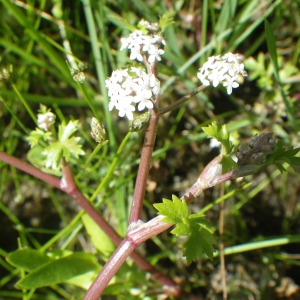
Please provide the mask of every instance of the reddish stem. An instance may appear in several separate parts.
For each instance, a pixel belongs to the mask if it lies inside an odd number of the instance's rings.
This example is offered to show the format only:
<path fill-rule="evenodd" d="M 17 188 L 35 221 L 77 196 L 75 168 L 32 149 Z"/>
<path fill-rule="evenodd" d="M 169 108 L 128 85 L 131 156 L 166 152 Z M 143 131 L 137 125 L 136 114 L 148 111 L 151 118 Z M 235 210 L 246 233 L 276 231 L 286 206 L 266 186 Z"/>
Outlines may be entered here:
<path fill-rule="evenodd" d="M 155 141 L 157 129 L 159 117 L 155 110 L 152 110 L 150 118 L 149 123 L 145 136 L 140 162 L 134 192 L 132 204 L 130 212 L 129 223 L 130 224 L 139 220 L 141 215 L 142 208 L 149 171 L 152 157 L 153 149 Z"/>
<path fill-rule="evenodd" d="M 0 159 L 8 164 L 33 176 L 63 191 L 73 197 L 74 199 L 81 207 L 111 239 L 116 246 L 121 245 L 122 239 L 110 225 L 106 221 L 84 196 L 75 184 L 71 170 L 68 164 L 63 161 L 63 181 L 51 175 L 45 173 L 33 166 L 15 157 L 0 151 Z M 130 256 L 139 267 L 145 271 L 149 272 L 153 277 L 166 287 L 166 294 L 169 289 L 177 289 L 176 283 L 162 273 L 148 262 L 141 255 L 134 251 Z"/>
<path fill-rule="evenodd" d="M 118 247 L 112 257 L 106 264 L 89 289 L 84 299 L 87 300 L 97 300 L 110 280 L 116 273 L 122 264 L 115 266 L 112 264 L 116 264 L 116 257 L 123 262 L 125 261 L 131 251 L 143 242 L 160 233 L 170 228 L 174 224 L 170 223 L 162 222 L 163 216 L 159 216 L 146 223 L 139 225 L 135 228 L 129 228 L 125 239 L 122 243 L 127 247 Z M 218 176 L 215 172 L 218 168 L 219 163 L 222 157 L 218 156 L 210 162 L 202 172 L 197 182 L 180 198 L 190 202 L 204 190 L 229 179 L 233 178 L 233 172 L 229 172 L 225 174 Z M 179 295 L 180 291 L 177 287 L 169 290 L 169 294 Z"/>

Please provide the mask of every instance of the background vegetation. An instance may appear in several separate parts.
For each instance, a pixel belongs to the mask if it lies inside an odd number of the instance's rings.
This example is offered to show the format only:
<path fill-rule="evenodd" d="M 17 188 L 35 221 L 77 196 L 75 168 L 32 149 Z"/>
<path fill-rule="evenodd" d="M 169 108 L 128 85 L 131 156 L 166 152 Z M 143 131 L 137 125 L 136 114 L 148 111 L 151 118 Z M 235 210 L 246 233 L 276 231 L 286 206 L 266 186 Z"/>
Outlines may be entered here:
<path fill-rule="evenodd" d="M 114 69 L 124 67 L 129 63 L 126 51 L 119 52 L 120 38 L 130 33 L 120 18 L 124 18 L 135 26 L 141 18 L 155 23 L 165 11 L 176 11 L 175 23 L 165 31 L 166 45 L 162 63 L 158 64 L 158 74 L 164 93 L 160 107 L 170 104 L 199 85 L 196 73 L 209 56 L 231 52 L 244 54 L 246 70 L 250 76 L 229 97 L 223 88 L 208 88 L 179 108 L 161 117 L 145 201 L 142 219 L 147 220 L 158 214 L 152 204 L 161 202 L 164 197 L 170 199 L 172 194 L 179 196 L 194 183 L 205 165 L 218 154 L 218 149 L 212 147 L 201 128 L 214 120 L 226 125 L 235 143 L 244 143 L 257 133 L 271 131 L 288 146 L 299 147 L 299 125 L 300 77 L 299 66 L 300 44 L 300 9 L 298 1 L 288 0 L 266 1 L 256 0 L 150 1 L 134 0 L 104 1 L 100 0 L 64 1 L 17 1 L 1 0 L 0 5 L 0 67 L 2 71 L 0 86 L 0 150 L 32 163 L 37 163 L 28 154 L 30 147 L 25 137 L 36 127 L 36 115 L 41 103 L 51 108 L 59 121 L 80 120 L 80 129 L 76 135 L 81 137 L 82 148 L 86 154 L 71 163 L 77 184 L 86 197 L 92 199 L 103 215 L 122 237 L 126 233 L 128 216 L 143 136 L 142 132 L 132 134 L 117 159 L 117 164 L 109 183 L 98 193 L 94 193 L 107 172 L 129 127 L 127 120 L 118 117 L 116 111 L 109 112 L 107 93 L 104 81 Z M 225 202 L 225 220 L 223 240 L 225 249 L 227 275 L 229 299 L 297 299 L 300 295 L 299 240 L 300 234 L 299 171 L 289 168 L 283 175 L 271 166 L 257 175 L 244 178 L 243 182 L 232 181 L 225 186 L 225 195 L 230 195 Z M 22 273 L 5 260 L 8 254 L 22 246 L 52 251 L 79 251 L 94 254 L 99 264 L 103 265 L 113 249 L 109 241 L 96 244 L 92 237 L 96 234 L 78 215 L 80 209 L 72 198 L 52 187 L 0 161 L 0 299 L 82 299 L 85 290 L 72 284 L 52 285 L 29 293 L 13 288 Z M 212 261 L 200 261 L 187 266 L 177 239 L 167 232 L 141 245 L 140 251 L 147 259 L 182 286 L 185 292 L 200 299 L 222 299 L 222 292 L 219 256 Z M 103 299 L 156 299 L 161 286 L 129 260 L 107 289 Z M 106 128 L 109 143 L 93 152 L 97 145 L 90 135 L 90 123 L 93 115 L 102 121 Z M 264 22 L 266 18 L 270 23 L 276 38 L 279 74 L 274 71 L 266 41 Z M 67 62 L 67 41 L 70 45 L 75 61 L 80 65 L 85 64 L 86 81 L 81 84 L 74 81 Z M 215 187 L 200 195 L 190 207 L 193 213 L 220 197 L 220 189 Z M 218 240 L 219 207 L 216 203 L 205 215 L 217 230 L 215 235 Z"/>

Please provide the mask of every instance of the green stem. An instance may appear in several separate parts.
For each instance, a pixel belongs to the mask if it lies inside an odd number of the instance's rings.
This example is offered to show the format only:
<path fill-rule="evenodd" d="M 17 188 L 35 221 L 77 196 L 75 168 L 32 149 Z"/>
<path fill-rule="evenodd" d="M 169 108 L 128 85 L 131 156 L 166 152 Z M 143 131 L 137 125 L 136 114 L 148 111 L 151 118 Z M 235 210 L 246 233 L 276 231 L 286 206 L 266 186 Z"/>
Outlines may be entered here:
<path fill-rule="evenodd" d="M 99 193 L 102 188 L 107 184 L 113 172 L 118 161 L 119 157 L 125 146 L 131 134 L 131 132 L 129 132 L 125 137 L 122 142 L 112 162 L 108 171 L 103 179 L 99 185 L 96 190 L 90 198 L 89 200 L 92 202 L 94 201 L 96 197 Z"/>

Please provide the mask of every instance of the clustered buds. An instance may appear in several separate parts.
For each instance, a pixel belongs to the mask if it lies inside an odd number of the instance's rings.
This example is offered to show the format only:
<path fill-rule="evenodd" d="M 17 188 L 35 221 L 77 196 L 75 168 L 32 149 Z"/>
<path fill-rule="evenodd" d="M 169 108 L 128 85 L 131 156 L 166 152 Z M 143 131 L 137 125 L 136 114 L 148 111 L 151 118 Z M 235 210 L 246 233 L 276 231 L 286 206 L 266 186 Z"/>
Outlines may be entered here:
<path fill-rule="evenodd" d="M 143 19 L 139 22 L 139 26 L 146 28 L 147 30 L 153 32 L 157 32 L 159 29 L 159 24 L 157 23 L 151 23 Z"/>
<path fill-rule="evenodd" d="M 8 81 L 11 77 L 12 73 L 12 65 L 7 68 L 2 68 L 2 70 L 0 70 L 0 82 Z"/>
<path fill-rule="evenodd" d="M 272 137 L 272 133 L 268 132 L 264 133 L 258 134 L 257 135 L 253 137 L 249 143 L 244 145 L 240 145 L 237 150 L 238 165 L 243 165 L 248 164 L 252 165 L 254 164 L 258 164 L 264 161 L 266 157 L 266 155 L 276 147 L 275 142 Z"/>
<path fill-rule="evenodd" d="M 77 82 L 82 83 L 85 81 L 86 77 L 86 74 L 85 76 L 84 72 L 78 70 L 72 69 L 70 69 L 70 70 L 73 80 Z"/>
<path fill-rule="evenodd" d="M 146 35 L 140 30 L 136 30 L 130 34 L 128 38 L 121 38 L 122 46 L 120 50 L 126 49 L 127 48 L 131 50 L 130 59 L 133 60 L 137 59 L 139 62 L 143 61 L 143 53 L 148 55 L 147 61 L 154 64 L 155 60 L 160 61 L 161 59 L 160 55 L 164 54 L 164 50 L 158 47 L 162 45 L 165 45 L 165 41 L 161 36 L 157 35 Z"/>
<path fill-rule="evenodd" d="M 110 98 L 109 107 L 110 112 L 114 107 L 119 111 L 119 116 L 124 118 L 125 114 L 129 120 L 133 120 L 133 113 L 135 110 L 135 104 L 138 104 L 138 110 L 141 111 L 146 108 L 150 109 L 153 108 L 153 104 L 152 99 L 160 94 L 160 83 L 158 79 L 152 74 L 147 74 L 144 70 L 140 68 L 136 68 L 132 67 L 130 72 L 126 69 L 113 71 L 112 76 L 106 80 L 106 86 L 108 89 L 108 94 Z"/>
<path fill-rule="evenodd" d="M 94 116 L 91 121 L 91 135 L 96 142 L 102 144 L 107 140 L 106 137 L 106 132 L 104 127 Z"/>
<path fill-rule="evenodd" d="M 147 111 L 146 112 L 142 114 L 133 120 L 129 128 L 129 131 L 133 132 L 142 130 L 144 128 L 148 125 L 150 118 L 150 113 L 151 112 Z"/>
<path fill-rule="evenodd" d="M 227 93 L 230 94 L 232 93 L 232 88 L 238 87 L 239 85 L 236 81 L 238 80 L 238 76 L 242 75 L 243 76 L 248 76 L 244 69 L 244 65 L 241 61 L 241 56 L 237 54 L 228 53 L 221 57 L 219 56 L 221 55 L 209 57 L 208 61 L 203 65 L 203 67 L 199 69 L 197 76 L 204 85 L 209 86 L 211 83 L 215 88 L 220 83 L 222 83 L 224 87 L 227 87 Z"/>

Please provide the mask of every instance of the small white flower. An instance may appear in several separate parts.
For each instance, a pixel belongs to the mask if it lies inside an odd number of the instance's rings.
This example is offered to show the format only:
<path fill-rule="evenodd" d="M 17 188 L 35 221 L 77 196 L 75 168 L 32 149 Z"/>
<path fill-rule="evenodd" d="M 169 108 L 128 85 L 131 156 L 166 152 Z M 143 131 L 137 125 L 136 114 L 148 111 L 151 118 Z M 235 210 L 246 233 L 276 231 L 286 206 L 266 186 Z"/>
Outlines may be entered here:
<path fill-rule="evenodd" d="M 163 53 L 164 55 L 164 50 L 160 49 L 159 50 L 156 46 L 152 45 L 152 48 L 151 46 L 148 52 L 150 54 L 148 60 L 149 63 L 153 63 L 155 60 L 156 59 L 157 61 L 161 61 L 161 57 L 160 57 Z"/>
<path fill-rule="evenodd" d="M 110 111 L 115 107 L 116 107 L 118 103 L 116 98 L 115 98 L 111 99 L 111 101 L 109 103 L 109 111 Z"/>
<path fill-rule="evenodd" d="M 122 102 L 118 104 L 118 107 L 117 107 L 119 111 L 118 115 L 121 117 L 124 117 L 126 115 L 129 120 L 132 120 L 133 118 L 133 113 L 131 112 L 135 111 L 135 107 L 132 105 L 131 104 L 132 97 L 128 97 L 124 99 L 123 100 Z"/>
<path fill-rule="evenodd" d="M 137 59 L 139 61 L 143 61 L 143 57 L 141 53 L 140 52 L 140 48 L 138 47 L 135 47 L 131 48 L 131 50 L 130 59 L 133 60 Z"/>
<path fill-rule="evenodd" d="M 226 87 L 227 85 L 227 92 L 229 96 L 232 92 L 232 88 L 236 88 L 240 85 L 235 81 L 237 78 L 237 76 L 233 77 L 227 76 L 225 82 L 224 80 L 223 86 Z"/>
<path fill-rule="evenodd" d="M 160 88 L 160 82 L 154 75 L 153 73 L 150 77 L 150 85 L 152 89 L 153 94 L 156 95 L 162 94 L 162 92 Z"/>
<path fill-rule="evenodd" d="M 141 95 L 138 100 L 139 104 L 138 105 L 138 110 L 141 111 L 145 109 L 146 107 L 151 109 L 152 107 L 153 109 L 153 102 L 147 98 L 145 96 Z"/>
<path fill-rule="evenodd" d="M 51 125 L 54 124 L 55 120 L 55 115 L 51 112 L 47 111 L 49 112 L 47 112 L 43 114 L 39 114 L 37 115 L 38 119 L 37 120 L 38 126 L 39 128 L 45 130 L 43 131 L 48 131 Z"/>
<path fill-rule="evenodd" d="M 128 38 L 121 38 L 121 41 L 122 45 L 120 49 L 120 51 L 124 50 L 124 49 L 128 48 L 129 42 Z"/>

